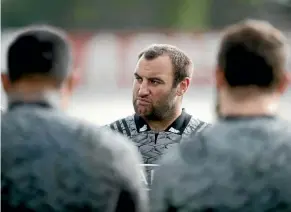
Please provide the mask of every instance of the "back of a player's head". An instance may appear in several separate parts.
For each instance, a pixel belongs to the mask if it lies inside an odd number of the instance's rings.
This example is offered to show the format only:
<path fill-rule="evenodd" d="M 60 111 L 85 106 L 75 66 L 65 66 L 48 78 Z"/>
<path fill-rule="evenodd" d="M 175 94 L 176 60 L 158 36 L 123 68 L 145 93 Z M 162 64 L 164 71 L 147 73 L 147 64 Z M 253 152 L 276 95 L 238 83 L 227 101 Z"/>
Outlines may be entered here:
<path fill-rule="evenodd" d="M 23 30 L 18 34 L 8 48 L 7 61 L 7 72 L 10 82 L 12 83 L 22 79 L 36 75 L 39 76 L 49 77 L 56 80 L 60 85 L 66 78 L 70 70 L 72 59 L 70 47 L 64 33 L 54 28 L 46 26 L 36 26 L 34 27 L 30 27 Z"/>
<path fill-rule="evenodd" d="M 255 86 L 263 88 L 272 88 L 280 83 L 280 82 L 284 76 L 285 66 L 287 58 L 287 43 L 285 38 L 280 31 L 267 22 L 254 20 L 247 20 L 231 26 L 227 28 L 223 36 L 220 46 L 217 60 L 219 68 L 223 71 L 226 82 L 231 87 L 236 87 Z"/>

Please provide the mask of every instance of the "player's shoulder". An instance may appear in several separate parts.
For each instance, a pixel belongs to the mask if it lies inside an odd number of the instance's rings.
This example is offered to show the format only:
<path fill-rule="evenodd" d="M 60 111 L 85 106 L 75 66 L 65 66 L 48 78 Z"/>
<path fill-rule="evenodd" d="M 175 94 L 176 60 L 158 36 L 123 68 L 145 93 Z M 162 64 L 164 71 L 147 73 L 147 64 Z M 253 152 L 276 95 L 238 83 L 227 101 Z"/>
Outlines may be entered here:
<path fill-rule="evenodd" d="M 185 176 L 185 174 L 187 171 L 188 167 L 183 158 L 181 150 L 180 145 L 173 148 L 172 148 L 165 154 L 162 157 L 159 161 L 159 166 L 155 168 L 154 178 L 152 186 L 153 190 L 152 192 L 157 194 L 153 194 L 154 196 L 164 192 L 165 190 L 169 190 L 173 191 L 178 187 L 184 181 L 180 179 Z"/>
<path fill-rule="evenodd" d="M 114 121 L 104 126 L 107 126 L 113 129 L 116 129 L 117 126 L 115 125 L 121 124 L 125 122 L 135 121 L 134 120 L 134 115 L 128 115 L 128 116 L 114 120 Z"/>
<path fill-rule="evenodd" d="M 134 115 L 130 115 L 123 118 L 118 119 L 102 127 L 107 128 L 109 128 L 114 131 L 118 132 L 129 137 L 133 134 L 132 133 L 136 128 L 135 124 Z"/>
<path fill-rule="evenodd" d="M 91 137 L 93 142 L 94 143 L 98 142 L 99 148 L 101 149 L 100 154 L 110 154 L 109 165 L 123 175 L 126 170 L 133 168 L 134 167 L 127 167 L 130 165 L 136 165 L 141 163 L 141 157 L 136 146 L 124 135 L 112 130 L 109 128 L 100 127 L 95 129 Z M 125 166 L 128 169 L 124 169 Z"/>
<path fill-rule="evenodd" d="M 270 129 L 269 131 L 273 130 L 274 134 L 274 137 L 278 137 L 278 140 L 287 144 L 290 146 L 291 146 L 291 121 L 289 120 L 282 119 L 278 119 L 277 122 L 278 123 L 275 123 L 271 126 L 268 128 Z"/>
<path fill-rule="evenodd" d="M 159 162 L 160 166 L 155 174 L 155 178 L 158 178 L 159 183 L 161 183 L 168 187 L 171 186 L 172 189 L 179 187 L 178 184 L 184 180 L 180 180 L 186 176 L 196 176 L 196 172 L 199 173 L 199 170 L 205 165 L 204 161 L 207 155 L 207 143 L 204 139 L 204 133 L 210 129 L 213 126 L 211 125 L 207 128 L 206 128 L 199 133 L 192 133 L 191 136 L 186 137 L 182 140 L 180 144 L 168 151 L 162 158 Z M 166 177 L 171 175 L 171 178 Z"/>
<path fill-rule="evenodd" d="M 278 129 L 278 131 L 283 131 L 287 134 L 285 135 L 289 135 L 290 137 L 291 133 L 291 121 L 289 120 L 283 119 L 281 118 L 277 119 L 277 122 L 273 124 L 277 126 L 278 127 L 274 129 Z M 271 126 L 274 127 L 276 126 Z"/>
<path fill-rule="evenodd" d="M 190 135 L 190 136 L 200 132 L 213 125 L 209 123 L 200 119 L 196 118 L 192 116 L 191 117 L 191 118 L 188 124 L 188 125 L 185 130 L 185 133 Z"/>
<path fill-rule="evenodd" d="M 131 149 L 131 147 L 130 143 L 127 138 L 116 132 L 111 130 L 108 126 L 109 125 L 103 126 L 99 126 L 92 123 L 81 120 L 83 121 L 79 122 L 79 126 L 83 129 L 84 135 L 88 136 L 91 140 L 96 140 L 100 143 L 105 147 L 115 150 L 115 149 L 123 151 L 125 149 Z"/>
<path fill-rule="evenodd" d="M 201 146 L 200 132 L 202 132 L 210 130 L 213 125 L 209 123 L 196 118 L 192 116 L 184 132 L 187 136 L 184 137 L 180 143 L 180 145 L 178 145 L 170 150 L 165 154 L 163 156 L 159 162 L 161 169 L 163 169 L 163 173 L 167 173 L 166 175 L 170 176 L 174 176 L 175 174 L 174 173 L 178 171 L 183 171 L 184 167 L 187 166 L 187 159 L 185 160 L 184 154 L 185 154 L 184 150 L 187 150 L 186 154 L 192 155 L 191 150 L 198 151 L 198 149 L 192 145 L 199 146 Z M 174 175 L 169 175 L 171 171 Z"/>
<path fill-rule="evenodd" d="M 60 110 L 51 110 L 53 109 L 43 110 L 42 108 L 34 107 L 28 107 L 20 107 L 13 110 L 7 110 L 1 114 L 1 120 L 3 121 L 1 127 L 3 129 L 11 134 L 13 130 L 18 129 L 17 133 L 21 134 L 24 130 L 27 133 L 32 133 L 36 131 L 35 129 L 37 126 L 38 133 L 53 132 L 60 132 L 60 134 L 73 134 L 78 130 L 79 124 L 79 120 L 68 115 Z"/>
<path fill-rule="evenodd" d="M 118 169 L 120 173 L 122 171 L 117 167 L 121 166 L 126 166 L 130 163 L 140 161 L 140 157 L 138 153 L 137 147 L 126 137 L 121 134 L 111 130 L 110 128 L 95 125 L 95 124 L 81 120 L 78 124 L 79 132 L 79 140 L 81 144 L 80 147 L 94 153 L 98 159 L 114 169 Z"/>
<path fill-rule="evenodd" d="M 104 128 L 101 126 L 86 120 L 68 115 L 62 111 L 56 110 L 50 110 L 46 111 L 40 110 L 36 110 L 32 115 L 22 116 L 17 116 L 19 120 L 19 118 L 23 117 L 35 123 L 40 123 L 39 125 L 42 129 L 46 129 L 52 133 L 56 133 L 60 132 L 60 137 L 67 137 L 72 139 L 71 143 L 75 143 L 81 148 L 85 148 L 91 146 L 97 151 L 106 150 L 113 154 L 121 154 L 125 151 L 132 151 L 132 146 L 130 142 L 125 138 L 117 133 L 113 132 L 109 129 Z M 27 128 L 31 125 L 26 125 Z M 31 119 L 27 118 L 31 116 Z M 21 121 L 17 122 L 21 124 Z"/>
<path fill-rule="evenodd" d="M 246 141 L 259 140 L 255 144 L 249 143 L 250 146 L 256 146 L 256 144 L 260 144 L 265 145 L 269 144 L 274 147 L 284 145 L 291 146 L 290 139 L 291 141 L 291 125 L 290 121 L 278 118 L 273 119 L 256 119 L 245 122 L 244 120 L 235 122 L 229 121 L 219 121 L 214 124 L 207 124 L 200 133 L 193 133 L 184 139 L 180 146 L 181 155 L 184 162 L 204 160 L 202 156 L 210 152 L 212 156 L 219 155 L 230 155 L 235 149 L 239 149 L 239 151 L 247 151 L 248 148 L 239 147 L 241 143 L 246 144 Z M 237 138 L 234 141 L 233 138 Z"/>

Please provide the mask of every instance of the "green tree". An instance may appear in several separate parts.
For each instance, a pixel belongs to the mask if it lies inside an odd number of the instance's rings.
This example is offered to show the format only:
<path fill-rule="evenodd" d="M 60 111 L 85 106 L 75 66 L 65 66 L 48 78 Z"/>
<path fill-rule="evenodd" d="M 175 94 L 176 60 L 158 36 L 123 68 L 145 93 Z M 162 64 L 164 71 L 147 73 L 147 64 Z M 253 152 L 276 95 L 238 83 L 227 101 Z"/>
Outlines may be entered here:
<path fill-rule="evenodd" d="M 176 21 L 176 28 L 181 29 L 192 29 L 194 28 L 199 29 L 203 29 L 208 27 L 209 23 L 210 0 L 182 0 L 184 1 L 180 1 L 180 6 L 178 10 L 178 17 Z"/>

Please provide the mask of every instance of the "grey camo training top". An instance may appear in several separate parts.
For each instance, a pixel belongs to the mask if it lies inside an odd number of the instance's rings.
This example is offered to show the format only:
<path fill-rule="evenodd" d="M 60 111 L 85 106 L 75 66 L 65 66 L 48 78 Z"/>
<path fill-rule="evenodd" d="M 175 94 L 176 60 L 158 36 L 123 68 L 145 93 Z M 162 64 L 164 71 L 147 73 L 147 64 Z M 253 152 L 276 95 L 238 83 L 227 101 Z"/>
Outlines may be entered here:
<path fill-rule="evenodd" d="M 23 211 L 88 211 L 113 212 L 122 211 L 143 212 L 147 211 L 148 205 L 144 186 L 140 180 L 140 169 L 138 165 L 142 160 L 135 146 L 127 139 L 109 130 L 99 128 L 95 126 L 67 116 L 61 111 L 53 107 L 49 102 L 43 101 L 28 102 L 11 102 L 8 111 L 1 113 L 1 209 L 9 211 L 13 209 Z"/>
<path fill-rule="evenodd" d="M 149 125 L 139 116 L 136 114 L 116 121 L 110 124 L 110 128 L 121 133 L 126 136 L 133 141 L 138 148 L 143 157 L 143 162 L 146 167 L 147 175 L 144 180 L 147 185 L 151 184 L 153 177 L 153 169 L 157 166 L 155 166 L 161 158 L 161 156 L 167 152 L 175 146 L 178 145 L 181 139 L 185 138 L 191 134 L 198 132 L 210 125 L 189 115 L 183 108 L 182 114 L 164 131 L 158 133 L 150 129 Z"/>
<path fill-rule="evenodd" d="M 152 188 L 150 200 L 153 212 L 163 212 L 167 211 L 186 212 L 216 211 L 231 212 L 266 212 L 272 211 L 276 212 L 291 211 L 291 124 L 278 118 L 270 116 L 260 116 L 258 117 L 228 117 L 222 120 L 198 134 L 192 136 L 182 141 L 180 147 L 174 149 L 162 159 L 161 165 L 155 172 L 155 176 Z"/>

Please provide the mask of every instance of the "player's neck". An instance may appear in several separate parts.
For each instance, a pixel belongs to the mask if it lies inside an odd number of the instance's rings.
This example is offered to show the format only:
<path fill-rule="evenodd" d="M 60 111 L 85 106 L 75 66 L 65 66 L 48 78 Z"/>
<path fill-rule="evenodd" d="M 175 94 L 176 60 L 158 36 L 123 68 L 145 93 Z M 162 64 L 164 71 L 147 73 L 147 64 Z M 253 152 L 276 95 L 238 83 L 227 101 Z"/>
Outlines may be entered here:
<path fill-rule="evenodd" d="M 29 95 L 37 93 L 45 93 L 49 91 L 50 92 L 58 92 L 58 88 L 59 89 L 56 85 L 55 81 L 51 80 L 52 79 L 33 78 L 31 79 L 26 79 L 20 80 L 12 84 L 11 85 L 8 92 L 11 93 L 17 93 L 29 96 Z"/>
<path fill-rule="evenodd" d="M 275 115 L 277 111 L 278 107 L 278 100 L 276 96 L 268 95 L 259 95 L 261 96 L 256 96 L 242 99 L 240 100 L 234 99 L 230 97 L 224 97 L 221 99 L 220 106 L 220 112 L 222 116 L 250 116 L 271 115 Z"/>
<path fill-rule="evenodd" d="M 21 101 L 26 102 L 30 102 L 47 101 L 58 107 L 62 107 L 63 108 L 62 104 L 62 100 L 63 98 L 61 94 L 60 90 L 49 84 L 33 84 L 33 86 L 30 85 L 30 86 L 24 83 L 19 83 L 19 84 L 12 86 L 9 90 L 7 94 L 8 102 Z"/>
<path fill-rule="evenodd" d="M 168 118 L 160 121 L 158 121 L 146 120 L 151 129 L 151 130 L 159 132 L 162 131 L 166 130 L 181 114 L 182 112 L 182 107 L 179 107 L 174 110 L 173 110 L 172 114 L 168 114 L 170 115 L 166 117 Z"/>

